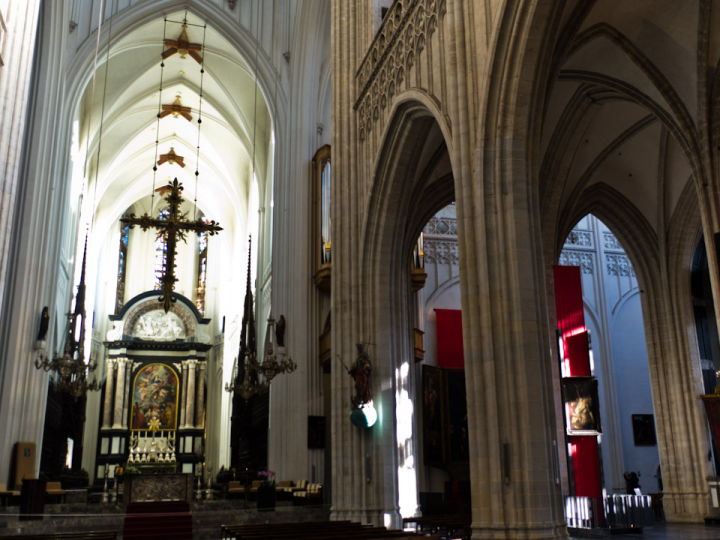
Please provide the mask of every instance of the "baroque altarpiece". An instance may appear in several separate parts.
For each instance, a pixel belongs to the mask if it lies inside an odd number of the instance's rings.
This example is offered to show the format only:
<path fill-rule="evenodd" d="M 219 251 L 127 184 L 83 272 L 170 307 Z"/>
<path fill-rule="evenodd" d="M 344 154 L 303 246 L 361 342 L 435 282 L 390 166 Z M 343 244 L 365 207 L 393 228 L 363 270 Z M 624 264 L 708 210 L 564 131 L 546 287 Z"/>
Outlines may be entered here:
<path fill-rule="evenodd" d="M 116 466 L 130 465 L 152 471 L 193 472 L 194 464 L 204 461 L 205 443 L 205 376 L 208 353 L 211 347 L 209 328 L 210 319 L 204 318 L 190 300 L 173 292 L 173 302 L 167 314 L 158 300 L 158 291 L 148 291 L 130 300 L 118 314 L 109 316 L 113 324 L 105 342 L 107 370 L 96 464 L 97 476 L 101 478 L 107 465 L 111 470 Z"/>

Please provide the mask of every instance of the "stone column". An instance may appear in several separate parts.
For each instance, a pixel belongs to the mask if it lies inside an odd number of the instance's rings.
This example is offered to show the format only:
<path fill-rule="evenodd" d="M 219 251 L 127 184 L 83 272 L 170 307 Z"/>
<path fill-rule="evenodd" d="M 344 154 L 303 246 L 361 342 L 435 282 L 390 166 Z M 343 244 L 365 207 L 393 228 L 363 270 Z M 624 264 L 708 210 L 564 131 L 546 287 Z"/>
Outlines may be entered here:
<path fill-rule="evenodd" d="M 187 398 L 185 419 L 185 423 L 184 427 L 188 429 L 193 429 L 195 390 L 196 364 L 197 366 L 198 361 L 194 359 L 186 361 L 188 362 L 188 373 L 187 394 Z"/>
<path fill-rule="evenodd" d="M 197 370 L 197 381 L 195 417 L 195 428 L 203 428 L 202 424 L 204 411 L 204 392 L 205 388 L 204 379 L 204 374 L 207 362 L 203 361 L 198 363 Z"/>
<path fill-rule="evenodd" d="M 103 415 L 102 429 L 110 429 L 111 427 L 113 402 L 114 390 L 114 383 L 116 359 L 107 359 L 107 373 L 105 394 L 104 398 Z"/>
<path fill-rule="evenodd" d="M 122 424 L 123 428 L 128 429 L 128 421 L 131 398 L 127 391 L 124 394 L 124 401 L 122 417 Z M 126 390 L 130 389 L 131 385 L 133 369 L 134 362 L 131 360 L 127 360 L 126 367 L 126 375 L 125 386 Z"/>
<path fill-rule="evenodd" d="M 182 394 L 182 400 L 180 414 L 179 425 L 180 429 L 185 427 L 185 426 L 187 399 L 188 375 L 188 365 L 187 360 L 182 362 L 182 385 L 183 389 Z"/>
<path fill-rule="evenodd" d="M 122 429 L 122 421 L 123 407 L 125 392 L 125 377 L 127 358 L 119 358 L 117 361 L 118 365 L 117 380 L 115 399 L 114 414 L 113 429 Z"/>

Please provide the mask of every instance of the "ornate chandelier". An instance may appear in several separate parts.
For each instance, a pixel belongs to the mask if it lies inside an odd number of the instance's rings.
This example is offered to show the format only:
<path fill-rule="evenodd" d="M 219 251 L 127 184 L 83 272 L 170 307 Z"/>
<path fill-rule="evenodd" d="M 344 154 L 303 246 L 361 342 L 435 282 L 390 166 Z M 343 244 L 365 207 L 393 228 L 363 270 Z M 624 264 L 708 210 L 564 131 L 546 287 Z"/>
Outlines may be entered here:
<path fill-rule="evenodd" d="M 276 351 L 274 341 L 275 321 L 271 316 L 268 320 L 268 325 L 266 333 L 266 346 L 263 361 L 259 362 L 257 357 L 255 324 L 253 314 L 253 296 L 250 286 L 251 254 L 251 241 L 250 241 L 247 273 L 246 294 L 240 342 L 239 358 L 243 360 L 239 364 L 233 385 L 226 383 L 225 391 L 238 393 L 246 401 L 255 395 L 269 391 L 270 382 L 279 374 L 290 373 L 297 369 L 297 365 L 292 359 Z"/>
<path fill-rule="evenodd" d="M 86 363 L 83 344 L 85 335 L 85 276 L 87 245 L 87 238 L 80 281 L 75 301 L 75 310 L 67 314 L 68 320 L 66 334 L 66 340 L 63 354 L 58 353 L 51 359 L 41 353 L 34 363 L 36 368 L 48 372 L 53 371 L 56 375 L 54 380 L 57 389 L 72 395 L 75 401 L 89 391 L 97 391 L 101 389 L 101 384 L 94 378 L 92 382 L 88 382 L 88 373 L 94 372 L 97 368 L 97 364 L 90 361 Z"/>

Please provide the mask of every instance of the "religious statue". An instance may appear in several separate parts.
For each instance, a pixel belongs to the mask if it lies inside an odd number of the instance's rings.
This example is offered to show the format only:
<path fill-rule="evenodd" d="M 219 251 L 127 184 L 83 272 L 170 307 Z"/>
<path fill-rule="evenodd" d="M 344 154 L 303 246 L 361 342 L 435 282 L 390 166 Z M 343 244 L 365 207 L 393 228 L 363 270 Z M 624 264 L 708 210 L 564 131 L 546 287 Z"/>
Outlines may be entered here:
<path fill-rule="evenodd" d="M 347 370 L 350 376 L 353 377 L 355 383 L 356 395 L 350 399 L 355 407 L 360 407 L 372 401 L 371 379 L 372 367 L 369 356 L 365 350 L 365 343 L 357 343 L 358 355 L 351 368 Z"/>
<path fill-rule="evenodd" d="M 283 347 L 285 346 L 284 337 L 286 326 L 286 320 L 282 314 L 276 324 L 276 330 L 275 328 L 276 335 L 276 339 L 278 346 Z"/>

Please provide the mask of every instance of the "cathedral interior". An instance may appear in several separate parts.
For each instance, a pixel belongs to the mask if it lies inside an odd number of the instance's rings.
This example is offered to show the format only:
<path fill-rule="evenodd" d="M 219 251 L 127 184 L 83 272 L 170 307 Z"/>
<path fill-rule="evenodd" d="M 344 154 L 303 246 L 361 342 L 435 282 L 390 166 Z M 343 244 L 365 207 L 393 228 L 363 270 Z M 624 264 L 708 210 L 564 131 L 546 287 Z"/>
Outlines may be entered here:
<path fill-rule="evenodd" d="M 651 539 L 718 539 L 720 520 L 720 343 L 715 298 L 720 301 L 720 0 L 0 0 L 0 434 L 0 538 L 320 538 L 543 539 L 644 532 Z"/>

